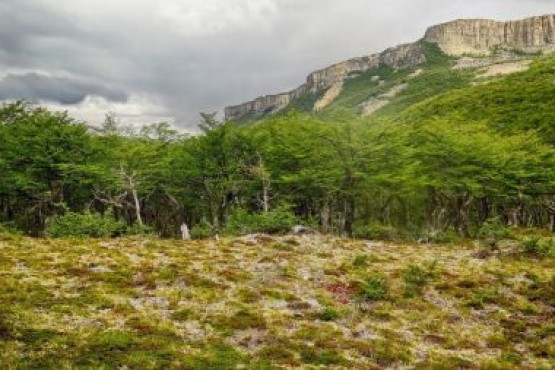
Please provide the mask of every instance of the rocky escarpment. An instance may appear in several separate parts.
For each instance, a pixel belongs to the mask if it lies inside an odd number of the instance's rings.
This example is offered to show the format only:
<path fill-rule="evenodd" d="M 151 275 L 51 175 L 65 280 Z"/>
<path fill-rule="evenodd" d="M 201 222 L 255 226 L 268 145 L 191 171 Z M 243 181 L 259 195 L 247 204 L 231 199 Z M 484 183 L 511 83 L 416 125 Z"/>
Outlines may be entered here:
<path fill-rule="evenodd" d="M 347 61 L 333 65 L 327 68 L 311 73 L 304 84 L 292 91 L 275 95 L 271 95 L 260 97 L 250 102 L 235 106 L 225 108 L 225 117 L 229 120 L 240 119 L 249 115 L 261 115 L 274 113 L 285 108 L 294 100 L 307 93 L 314 93 L 329 88 L 334 85 L 343 81 L 351 74 L 355 72 L 362 72 L 377 68 L 382 65 L 400 69 L 410 67 L 424 63 L 426 60 L 423 50 L 419 44 L 407 44 L 391 48 L 381 53 L 368 56 L 351 59 Z"/>
<path fill-rule="evenodd" d="M 428 29 L 423 40 L 436 44 L 446 53 L 455 56 L 465 54 L 486 54 L 497 48 L 506 49 L 513 49 L 529 53 L 541 51 L 546 52 L 555 51 L 555 15 L 547 15 L 520 20 L 504 22 L 480 19 L 458 20 L 434 26 Z M 250 102 L 225 108 L 225 117 L 229 120 L 237 120 L 251 116 L 257 117 L 277 112 L 287 107 L 293 101 L 307 94 L 335 88 L 340 92 L 342 82 L 355 72 L 364 72 L 384 65 L 399 69 L 417 66 L 425 62 L 426 57 L 420 43 L 402 45 L 389 49 L 381 53 L 349 60 L 312 73 L 307 78 L 306 82 L 294 90 L 279 94 L 260 97 Z M 335 99 L 334 93 L 324 97 L 324 105 L 329 104 L 331 99 Z"/>
<path fill-rule="evenodd" d="M 480 19 L 468 20 L 459 20 L 434 26 L 428 29 L 425 36 L 425 40 L 436 43 L 445 53 L 453 55 L 459 55 L 467 53 L 488 53 L 493 49 L 497 47 L 508 49 L 515 49 L 527 52 L 550 51 L 555 50 L 555 15 L 547 15 L 515 21 L 501 22 L 497 21 Z"/>

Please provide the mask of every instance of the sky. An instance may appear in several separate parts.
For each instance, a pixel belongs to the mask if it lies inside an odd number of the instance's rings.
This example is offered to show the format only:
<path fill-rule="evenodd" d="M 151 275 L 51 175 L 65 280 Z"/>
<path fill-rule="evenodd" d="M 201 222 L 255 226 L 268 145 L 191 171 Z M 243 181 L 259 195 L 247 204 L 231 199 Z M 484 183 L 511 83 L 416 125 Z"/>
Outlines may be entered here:
<path fill-rule="evenodd" d="M 66 110 L 74 117 L 92 124 L 101 124 L 106 113 L 113 112 L 122 122 L 134 124 L 168 121 L 185 130 L 195 130 L 200 112 L 223 111 L 224 106 L 242 103 L 258 96 L 290 90 L 301 84 L 310 72 L 350 58 L 371 54 L 399 44 L 419 40 L 428 26 L 460 18 L 516 19 L 555 12 L 555 0 L 239 0 L 0 0 L 0 102 L 25 99 L 56 110 Z"/>

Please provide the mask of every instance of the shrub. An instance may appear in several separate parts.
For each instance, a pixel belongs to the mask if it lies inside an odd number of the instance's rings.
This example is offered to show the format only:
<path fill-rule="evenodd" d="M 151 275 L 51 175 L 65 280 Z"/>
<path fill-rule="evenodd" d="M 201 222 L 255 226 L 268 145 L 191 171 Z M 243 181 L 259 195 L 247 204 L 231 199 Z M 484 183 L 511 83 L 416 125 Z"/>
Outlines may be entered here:
<path fill-rule="evenodd" d="M 9 223 L 7 224 L 0 224 L 0 241 L 11 241 L 16 240 L 21 237 L 22 234 L 21 231 L 16 228 L 13 224 Z"/>
<path fill-rule="evenodd" d="M 498 290 L 490 288 L 480 288 L 474 290 L 471 297 L 464 302 L 464 306 L 469 307 L 476 309 L 483 309 L 486 304 L 501 304 L 504 298 L 504 297 Z"/>
<path fill-rule="evenodd" d="M 137 223 L 136 223 L 128 227 L 127 228 L 125 233 L 128 235 L 138 235 L 142 236 L 146 235 L 150 235 L 154 234 L 154 229 L 151 227 L 147 225 L 141 225 Z"/>
<path fill-rule="evenodd" d="M 496 241 L 509 238 L 511 237 L 511 233 L 509 229 L 502 223 L 499 217 L 495 217 L 487 220 L 483 223 L 478 232 L 477 236 L 481 239 L 490 239 Z"/>
<path fill-rule="evenodd" d="M 21 235 L 21 231 L 17 228 L 13 222 L 9 222 L 7 223 L 1 223 L 0 226 L 0 234 L 12 234 Z"/>
<path fill-rule="evenodd" d="M 357 268 L 361 267 L 365 267 L 368 266 L 368 265 L 370 258 L 368 255 L 359 255 L 354 258 L 352 265 Z"/>
<path fill-rule="evenodd" d="M 267 213 L 255 214 L 251 214 L 243 209 L 239 208 L 234 211 L 229 218 L 225 229 L 225 233 L 235 235 L 254 233 L 260 232 L 265 233 L 276 233 L 289 231 L 292 227 L 298 223 L 298 220 L 291 210 L 289 206 L 280 206 Z"/>
<path fill-rule="evenodd" d="M 326 307 L 321 311 L 319 315 L 319 319 L 323 321 L 333 321 L 339 318 L 339 312 L 335 309 L 330 307 Z"/>
<path fill-rule="evenodd" d="M 194 225 L 190 231 L 190 234 L 192 238 L 197 239 L 203 239 L 211 237 L 215 235 L 217 231 L 215 227 L 208 222 L 204 217 L 199 224 Z"/>
<path fill-rule="evenodd" d="M 374 301 L 381 300 L 386 298 L 388 294 L 388 287 L 386 281 L 384 277 L 379 275 L 371 275 L 364 280 L 360 286 L 361 292 L 361 296 L 365 299 L 370 301 Z"/>
<path fill-rule="evenodd" d="M 525 240 L 522 243 L 522 249 L 524 253 L 535 256 L 540 257 L 548 257 L 552 256 L 555 250 L 555 244 L 551 238 L 547 238 L 541 239 L 537 237 L 533 237 Z"/>
<path fill-rule="evenodd" d="M 392 226 L 386 225 L 379 223 L 372 223 L 368 224 L 356 224 L 355 226 L 354 235 L 358 238 L 368 239 L 373 240 L 395 240 L 400 238 L 399 233 L 397 229 Z"/>
<path fill-rule="evenodd" d="M 417 294 L 421 294 L 424 287 L 428 284 L 431 279 L 433 275 L 433 267 L 428 269 L 423 268 L 417 265 L 410 265 L 403 271 L 403 279 L 406 285 L 405 290 L 405 295 L 409 296 L 413 296 Z"/>
<path fill-rule="evenodd" d="M 431 243 L 451 243 L 455 242 L 461 238 L 453 229 L 448 229 L 443 231 L 434 231 L 430 232 L 430 231 L 423 233 L 419 239 L 426 242 Z"/>
<path fill-rule="evenodd" d="M 91 237 L 95 238 L 112 237 L 124 234 L 126 231 L 126 226 L 123 222 L 115 220 L 112 218 L 93 213 L 86 213 L 82 214 L 70 212 L 63 215 L 57 216 L 50 220 L 46 229 L 46 236 L 53 238 L 76 237 Z"/>

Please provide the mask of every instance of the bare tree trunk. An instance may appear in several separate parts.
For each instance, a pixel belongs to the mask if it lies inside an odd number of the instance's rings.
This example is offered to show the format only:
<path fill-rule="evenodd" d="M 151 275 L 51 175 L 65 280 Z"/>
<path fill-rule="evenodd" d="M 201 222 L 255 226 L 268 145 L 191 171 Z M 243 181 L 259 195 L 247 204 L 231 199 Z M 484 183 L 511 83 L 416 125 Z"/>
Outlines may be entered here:
<path fill-rule="evenodd" d="M 140 201 L 138 195 L 137 188 L 139 184 L 135 179 L 136 174 L 134 172 L 131 174 L 127 174 L 123 168 L 123 166 L 120 166 L 120 175 L 124 181 L 124 187 L 129 191 L 130 191 L 133 198 L 136 219 L 140 226 L 143 226 L 143 221 L 141 215 L 141 208 Z"/>
<path fill-rule="evenodd" d="M 258 164 L 257 168 L 253 171 L 260 177 L 262 186 L 262 198 L 261 202 L 264 214 L 270 212 L 270 201 L 271 179 L 270 175 L 266 169 L 261 155 L 260 153 L 257 153 L 258 160 Z"/>
<path fill-rule="evenodd" d="M 143 227 L 143 221 L 141 215 L 141 208 L 140 201 L 138 197 L 137 191 L 134 188 L 132 191 L 132 195 L 134 200 L 136 217 L 137 221 L 141 227 L 142 225 Z"/>
<path fill-rule="evenodd" d="M 519 218 L 520 206 L 512 208 L 509 212 L 509 225 L 518 228 L 520 225 Z"/>
<path fill-rule="evenodd" d="M 263 211 L 264 213 L 268 213 L 269 211 L 269 182 L 263 180 L 262 185 L 263 183 L 263 194 L 262 199 Z"/>

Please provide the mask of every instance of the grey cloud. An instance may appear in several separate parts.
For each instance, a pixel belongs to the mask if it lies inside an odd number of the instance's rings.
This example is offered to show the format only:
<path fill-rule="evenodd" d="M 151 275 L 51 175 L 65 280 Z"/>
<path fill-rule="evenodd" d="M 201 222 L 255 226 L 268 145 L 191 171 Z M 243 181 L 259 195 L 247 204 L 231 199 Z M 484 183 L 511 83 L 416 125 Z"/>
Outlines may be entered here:
<path fill-rule="evenodd" d="M 553 0 L 451 0 L 390 0 L 386 2 L 375 0 L 219 0 L 117 0 L 89 0 L 71 1 L 49 0 L 2 0 L 0 6 L 0 70 L 22 69 L 67 74 L 80 78 L 72 81 L 51 78 L 46 81 L 39 76 L 13 77 L 0 83 L 0 98 L 16 94 L 31 94 L 29 98 L 40 96 L 68 104 L 79 102 L 88 94 L 96 94 L 117 102 L 123 101 L 124 96 L 150 96 L 159 106 L 155 112 L 144 111 L 144 115 L 157 114 L 172 116 L 184 127 L 194 127 L 199 111 L 216 110 L 261 95 L 291 89 L 302 83 L 308 72 L 348 58 L 380 51 L 390 46 L 416 40 L 422 36 L 427 26 L 457 18 L 477 17 L 506 19 L 553 12 Z M 179 24 L 179 14 L 165 18 L 175 8 L 185 13 L 183 22 Z M 200 16 L 194 29 L 188 29 L 187 20 Z M 208 31 L 204 35 L 197 25 L 205 23 Z M 216 21 L 214 28 L 210 24 L 211 18 Z M 114 90 L 105 86 L 118 86 Z M 266 4 L 259 12 L 261 3 Z"/>
<path fill-rule="evenodd" d="M 94 95 L 103 97 L 107 100 L 114 102 L 124 102 L 128 99 L 127 94 L 123 91 L 115 89 L 111 89 L 105 86 L 98 84 L 80 81 L 65 77 L 54 77 L 42 75 L 35 73 L 29 73 L 21 75 L 8 74 L 4 79 L 0 80 L 0 100 L 19 100 L 44 101 L 55 102 L 65 105 L 79 104 L 88 96 Z"/>

